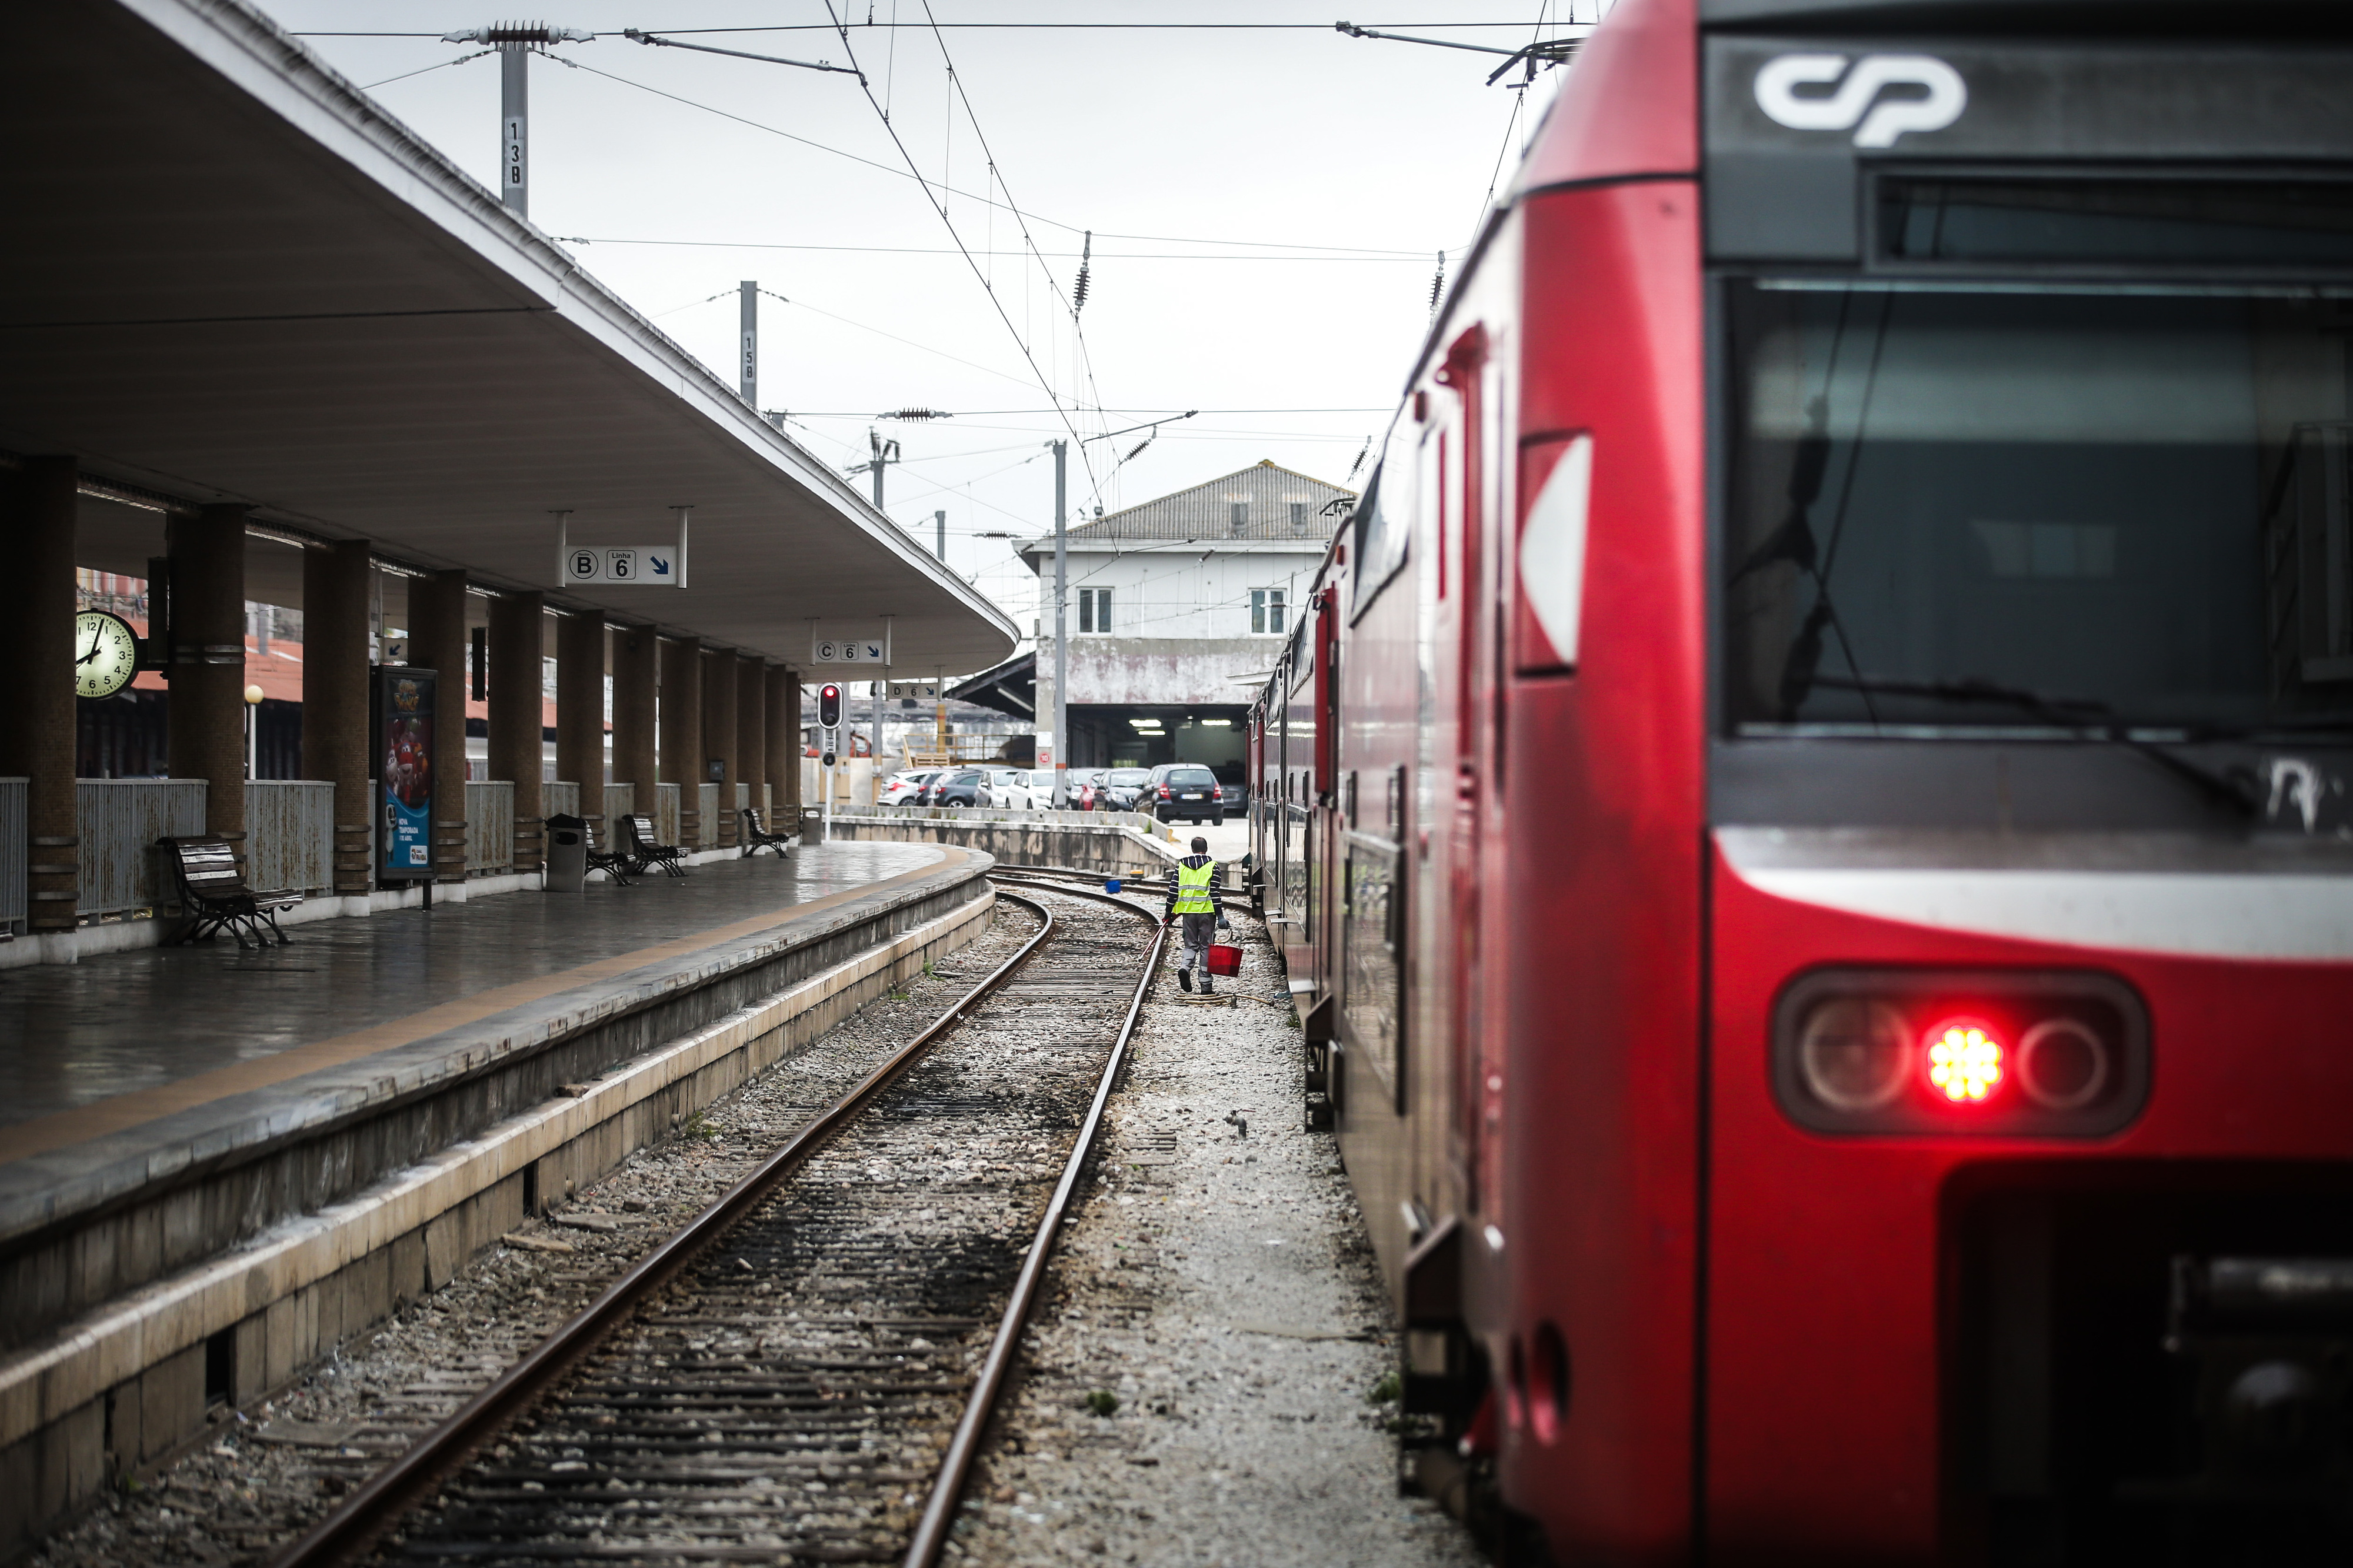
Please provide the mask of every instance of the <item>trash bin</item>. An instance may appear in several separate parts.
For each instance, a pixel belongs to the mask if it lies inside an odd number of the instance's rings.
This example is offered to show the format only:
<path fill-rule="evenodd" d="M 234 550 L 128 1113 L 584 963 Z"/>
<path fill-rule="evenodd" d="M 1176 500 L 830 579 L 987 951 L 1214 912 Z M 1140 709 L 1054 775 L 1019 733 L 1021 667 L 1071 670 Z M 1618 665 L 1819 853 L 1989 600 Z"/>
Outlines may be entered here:
<path fill-rule="evenodd" d="M 801 809 L 800 821 L 801 842 L 804 846 L 821 845 L 828 842 L 826 816 L 821 807 L 805 806 Z"/>
<path fill-rule="evenodd" d="M 586 820 L 578 816 L 558 815 L 546 818 L 547 841 L 544 886 L 548 891 L 579 892 L 585 888 L 588 838 Z"/>

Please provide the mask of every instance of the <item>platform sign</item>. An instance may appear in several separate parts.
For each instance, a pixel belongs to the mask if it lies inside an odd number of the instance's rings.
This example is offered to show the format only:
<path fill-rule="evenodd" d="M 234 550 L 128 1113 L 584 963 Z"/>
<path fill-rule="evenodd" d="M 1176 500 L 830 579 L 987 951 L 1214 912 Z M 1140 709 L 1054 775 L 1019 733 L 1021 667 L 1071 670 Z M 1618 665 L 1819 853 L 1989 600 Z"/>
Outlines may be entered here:
<path fill-rule="evenodd" d="M 623 585 L 681 586 L 678 552 L 671 544 L 626 546 L 573 546 L 566 549 L 563 563 L 565 582 L 577 585 Z"/>
<path fill-rule="evenodd" d="M 900 680 L 888 682 L 888 695 L 894 700 L 936 700 L 944 698 L 947 690 L 946 685 L 938 681 L 909 680 Z"/>
<path fill-rule="evenodd" d="M 887 628 L 880 634 L 841 634 L 821 630 L 813 634 L 811 658 L 814 664 L 860 664 L 886 666 L 891 662 L 891 636 Z"/>
<path fill-rule="evenodd" d="M 411 667 L 377 666 L 375 669 L 372 700 L 374 743 L 371 768 L 375 782 L 376 818 L 375 880 L 380 884 L 429 881 L 433 874 L 431 850 L 437 760 L 434 755 L 437 671 Z"/>

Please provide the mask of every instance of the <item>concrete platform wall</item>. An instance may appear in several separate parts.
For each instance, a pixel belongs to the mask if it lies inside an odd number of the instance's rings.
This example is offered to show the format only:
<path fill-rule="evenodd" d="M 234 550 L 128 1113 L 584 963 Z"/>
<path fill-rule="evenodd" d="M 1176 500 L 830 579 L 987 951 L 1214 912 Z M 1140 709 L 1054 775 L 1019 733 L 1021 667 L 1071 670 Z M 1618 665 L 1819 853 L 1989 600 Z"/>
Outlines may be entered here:
<path fill-rule="evenodd" d="M 1037 814 L 1041 820 L 1030 821 L 994 814 L 958 818 L 930 816 L 891 816 L 837 814 L 831 820 L 830 836 L 838 840 L 942 843 L 983 851 L 1009 869 L 1023 866 L 1046 866 L 1115 874 L 1160 875 L 1180 857 L 1180 849 L 1130 827 L 1053 819 L 1085 815 L 1058 812 Z"/>
<path fill-rule="evenodd" d="M 229 1413 L 286 1386 L 318 1357 L 386 1317 L 397 1305 L 444 1285 L 477 1253 L 515 1228 L 532 1209 L 595 1179 L 898 984 L 984 931 L 995 899 L 978 879 L 896 911 L 895 932 L 864 931 L 870 945 L 839 953 L 845 931 L 826 944 L 833 962 L 778 982 L 778 987 L 612 1064 L 558 1079 L 530 1105 L 331 1203 L 280 1223 L 232 1250 L 106 1302 L 0 1363 L 0 1559 L 19 1552 L 123 1479 L 164 1463 Z M 97 1258 L 104 1246 L 94 1238 L 50 1252 L 51 1268 Z"/>

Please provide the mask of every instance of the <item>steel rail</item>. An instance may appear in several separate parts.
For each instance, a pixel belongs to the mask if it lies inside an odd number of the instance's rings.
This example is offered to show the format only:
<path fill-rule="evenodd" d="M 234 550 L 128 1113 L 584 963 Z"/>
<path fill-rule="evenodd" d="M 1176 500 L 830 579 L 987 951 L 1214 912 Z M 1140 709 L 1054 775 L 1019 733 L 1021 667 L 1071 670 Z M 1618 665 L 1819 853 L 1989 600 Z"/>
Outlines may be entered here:
<path fill-rule="evenodd" d="M 1050 909 L 1016 893 L 999 895 L 1041 917 L 1041 927 L 1027 944 L 839 1100 L 809 1122 L 759 1166 L 605 1289 L 596 1300 L 353 1494 L 273 1561 L 273 1568 L 316 1568 L 355 1561 L 370 1550 L 391 1524 L 548 1391 L 694 1258 L 746 1217 L 884 1087 L 913 1065 L 1041 949 L 1058 923 Z M 1158 942 L 1145 979 L 1156 964 Z"/>
<path fill-rule="evenodd" d="M 1056 1241 L 1097 1136 L 1114 1084 L 1166 947 L 1166 926 L 1149 910 L 1115 896 L 1078 889 L 1053 889 L 1062 896 L 1089 899 L 1127 910 L 1155 926 L 1154 942 L 1071 1155 L 1036 1232 L 995 1337 L 957 1426 L 903 1561 L 903 1568 L 934 1568 L 945 1545 L 967 1477 L 1000 1389 L 1010 1369 Z"/>

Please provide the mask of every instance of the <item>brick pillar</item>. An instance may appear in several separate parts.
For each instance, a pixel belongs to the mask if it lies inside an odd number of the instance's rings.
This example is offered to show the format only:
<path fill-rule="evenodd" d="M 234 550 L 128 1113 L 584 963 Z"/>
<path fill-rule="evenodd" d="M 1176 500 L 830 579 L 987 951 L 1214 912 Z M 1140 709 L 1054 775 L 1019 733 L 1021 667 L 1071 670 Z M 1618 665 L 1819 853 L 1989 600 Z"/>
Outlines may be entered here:
<path fill-rule="evenodd" d="M 765 663 L 755 656 L 741 657 L 736 673 L 737 712 L 734 756 L 744 783 L 748 786 L 748 805 L 756 807 L 764 806 L 763 787 L 767 776 L 765 724 L 766 707 Z"/>
<path fill-rule="evenodd" d="M 797 825 L 797 814 L 802 805 L 800 716 L 801 688 L 797 670 L 780 665 L 768 671 L 766 731 L 767 767 L 780 820 Z"/>
<path fill-rule="evenodd" d="M 470 688 L 468 679 L 467 580 L 464 571 L 447 571 L 408 583 L 411 663 L 437 671 L 435 723 L 432 734 L 435 805 L 432 855 L 436 882 L 462 883 L 465 879 L 466 827 L 465 704 Z"/>
<path fill-rule="evenodd" d="M 656 805 L 656 782 L 659 777 L 657 710 L 659 681 L 658 636 L 650 626 L 616 628 L 611 640 L 613 676 L 613 766 L 615 782 L 634 784 L 636 811 L 652 817 Z"/>
<path fill-rule="evenodd" d="M 601 612 L 592 611 L 564 616 L 557 626 L 557 777 L 577 781 L 580 787 L 579 812 L 602 841 L 605 809 L 605 681 L 607 660 L 606 630 Z"/>
<path fill-rule="evenodd" d="M 26 861 L 29 867 L 27 923 L 32 933 L 69 931 L 75 929 L 79 868 L 76 774 L 77 717 L 73 638 L 78 466 L 69 457 L 26 458 L 14 472 L 0 470 L 0 545 L 10 565 L 0 576 L 0 650 L 5 650 L 6 679 L 0 683 L 0 774 L 27 777 Z"/>
<path fill-rule="evenodd" d="M 707 650 L 703 660 L 702 721 L 705 765 L 697 775 L 702 780 L 718 784 L 718 824 L 705 826 L 706 845 L 730 847 L 737 844 L 739 825 L 733 807 L 733 784 L 740 779 L 735 743 L 737 718 L 736 674 L 738 660 L 733 650 Z M 717 779 L 712 779 L 711 762 L 720 763 Z"/>
<path fill-rule="evenodd" d="M 246 706 L 244 576 L 246 507 L 209 505 L 195 515 L 174 513 L 166 521 L 173 650 L 169 673 L 167 765 L 173 777 L 206 780 L 206 831 L 243 845 L 245 837 Z"/>
<path fill-rule="evenodd" d="M 702 729 L 702 647 L 700 639 L 684 639 L 662 643 L 659 717 L 660 781 L 681 784 L 680 843 L 690 850 L 702 847 L 698 784 L 704 770 Z"/>
<path fill-rule="evenodd" d="M 543 846 L 544 601 L 542 593 L 505 594 L 491 602 L 488 644 L 489 765 L 492 779 L 511 780 L 513 785 L 514 869 L 520 873 L 541 869 Z"/>
<path fill-rule="evenodd" d="M 373 885 L 374 805 L 369 766 L 369 610 L 371 570 L 368 542 L 356 540 L 305 550 L 302 769 L 305 778 L 334 784 L 334 889 L 341 896 L 364 896 Z"/>

